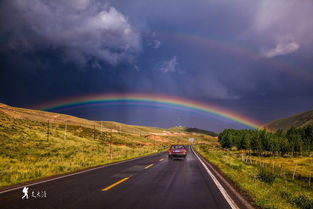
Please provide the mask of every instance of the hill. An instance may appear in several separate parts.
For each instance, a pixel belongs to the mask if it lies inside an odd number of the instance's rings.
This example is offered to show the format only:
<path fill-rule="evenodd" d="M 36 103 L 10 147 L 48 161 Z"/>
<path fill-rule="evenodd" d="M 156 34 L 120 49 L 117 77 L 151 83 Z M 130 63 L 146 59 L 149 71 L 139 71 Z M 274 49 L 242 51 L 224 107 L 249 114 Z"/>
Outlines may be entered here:
<path fill-rule="evenodd" d="M 276 120 L 269 123 L 264 126 L 265 129 L 267 129 L 275 131 L 279 129 L 287 130 L 288 129 L 291 127 L 297 127 L 295 128 L 302 127 L 310 125 L 313 125 L 313 110 L 310 110 L 299 114 L 298 114 L 285 118 Z"/>
<path fill-rule="evenodd" d="M 174 126 L 176 127 L 172 127 L 167 130 L 172 131 L 184 132 L 191 133 L 196 133 L 208 135 L 214 137 L 218 136 L 218 134 L 212 131 L 205 130 L 196 128 L 192 128 L 180 126 Z"/>
<path fill-rule="evenodd" d="M 165 130 L 155 127 L 137 126 L 131 125 L 110 121 L 93 121 L 64 114 L 55 113 L 44 111 L 21 108 L 14 107 L 0 103 L 0 112 L 10 116 L 16 119 L 19 119 L 35 121 L 47 123 L 48 122 L 56 124 L 63 124 L 79 126 L 89 128 L 95 128 L 99 130 L 106 131 L 114 131 L 112 132 L 121 131 L 131 133 L 141 133 L 139 132 L 148 133 L 159 133 Z"/>
<path fill-rule="evenodd" d="M 191 133 L 176 130 L 174 131 L 154 127 L 136 126 L 108 121 L 93 121 L 68 115 L 28 109 L 9 106 L 4 104 L 0 104 L 0 183 L 0 187 L 32 180 L 79 170 L 104 164 L 149 154 L 167 149 L 173 143 L 187 144 L 190 137 L 196 138 L 197 142 L 204 143 L 211 139 L 208 135 Z"/>

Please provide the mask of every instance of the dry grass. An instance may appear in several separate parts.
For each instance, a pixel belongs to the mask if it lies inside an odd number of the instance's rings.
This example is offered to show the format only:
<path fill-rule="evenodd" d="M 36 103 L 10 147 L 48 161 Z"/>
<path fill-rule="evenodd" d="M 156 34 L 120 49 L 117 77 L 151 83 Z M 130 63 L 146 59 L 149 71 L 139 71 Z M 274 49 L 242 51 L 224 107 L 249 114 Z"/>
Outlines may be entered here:
<path fill-rule="evenodd" d="M 311 159 L 307 158 L 258 158 L 255 157 L 255 160 L 266 161 L 268 164 L 260 164 L 252 159 L 252 164 L 249 158 L 242 158 L 243 153 L 235 150 L 225 150 L 213 144 L 209 145 L 198 145 L 194 148 L 208 160 L 215 165 L 241 188 L 245 192 L 254 200 L 254 204 L 259 207 L 264 208 L 289 209 L 301 208 L 306 209 L 313 209 L 313 185 L 309 186 L 308 182 L 304 182 L 300 179 L 293 180 L 289 177 L 279 175 L 281 170 L 272 169 L 272 163 L 274 160 L 277 164 L 284 163 L 291 166 L 295 162 L 302 163 L 302 167 L 301 172 L 305 173 L 310 172 L 312 168 Z"/>
<path fill-rule="evenodd" d="M 134 126 L 134 130 L 130 130 L 132 126 L 125 125 L 128 129 L 125 131 L 112 131 L 109 129 L 103 129 L 72 124 L 67 124 L 65 138 L 65 124 L 55 123 L 49 123 L 49 137 L 47 137 L 48 125 L 46 121 L 35 121 L 23 117 L 17 118 L 0 111 L 0 187 L 6 186 L 31 180 L 69 172 L 131 158 L 146 155 L 164 150 L 172 144 L 181 143 L 188 143 L 188 138 L 192 137 L 196 138 L 198 142 L 206 142 L 210 137 L 205 135 L 197 134 L 189 134 L 183 133 L 152 137 L 150 132 L 158 130 L 160 134 L 159 128 L 143 127 Z M 141 134 L 136 133 L 138 129 L 142 130 Z M 112 154 L 112 159 L 110 153 L 110 149 Z M 111 124 L 117 125 L 113 122 Z"/>

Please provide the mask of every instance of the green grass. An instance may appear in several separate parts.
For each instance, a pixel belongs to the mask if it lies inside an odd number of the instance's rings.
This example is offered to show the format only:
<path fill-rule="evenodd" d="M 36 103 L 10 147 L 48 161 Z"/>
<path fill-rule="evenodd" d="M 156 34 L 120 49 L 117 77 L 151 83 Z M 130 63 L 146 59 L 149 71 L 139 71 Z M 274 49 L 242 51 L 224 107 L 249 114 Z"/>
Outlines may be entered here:
<path fill-rule="evenodd" d="M 307 181 L 305 185 L 301 180 L 297 180 L 292 181 L 291 179 L 280 176 L 270 167 L 260 167 L 258 163 L 252 164 L 248 162 L 241 160 L 237 151 L 224 150 L 216 146 L 208 145 L 197 145 L 194 149 L 216 166 L 247 194 L 252 198 L 254 202 L 253 204 L 262 208 L 274 209 L 293 209 L 298 208 L 309 209 L 313 209 L 313 185 L 309 186 Z"/>
<path fill-rule="evenodd" d="M 264 163 L 270 166 L 274 165 L 274 167 L 283 168 L 286 172 L 291 173 L 293 173 L 296 165 L 296 176 L 299 177 L 309 178 L 310 175 L 313 179 L 313 159 L 312 157 L 304 156 L 300 156 L 296 157 L 288 156 L 283 157 L 277 156 L 259 157 L 261 156 L 251 156 L 252 160 L 257 162 L 258 163 Z M 233 152 L 240 156 L 243 153 L 237 152 Z"/>

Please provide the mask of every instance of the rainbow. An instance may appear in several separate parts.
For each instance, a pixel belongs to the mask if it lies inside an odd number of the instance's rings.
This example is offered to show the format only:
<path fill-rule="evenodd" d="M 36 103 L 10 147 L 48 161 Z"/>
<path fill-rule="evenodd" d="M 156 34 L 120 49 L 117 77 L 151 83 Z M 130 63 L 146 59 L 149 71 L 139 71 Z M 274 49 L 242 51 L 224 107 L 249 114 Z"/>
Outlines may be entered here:
<path fill-rule="evenodd" d="M 251 60 L 258 61 L 264 59 L 260 53 L 248 48 L 249 47 L 243 47 L 239 44 L 233 43 L 227 40 L 220 39 L 217 37 L 210 37 L 198 34 L 194 34 L 189 31 L 174 31 L 158 30 L 159 35 L 173 42 L 177 42 L 180 44 L 184 45 L 188 44 L 203 50 L 209 49 L 213 49 L 240 59 Z M 301 79 L 305 82 L 311 83 L 313 78 L 312 72 L 306 70 L 299 66 L 293 64 L 282 59 L 274 58 L 276 59 L 267 59 L 267 63 L 272 66 L 272 69 L 278 72 L 295 76 Z"/>
<path fill-rule="evenodd" d="M 49 111 L 72 108 L 77 108 L 82 106 L 91 105 L 109 104 L 113 105 L 120 104 L 138 104 L 148 106 L 166 106 L 174 109 L 192 111 L 209 114 L 230 120 L 236 122 L 253 129 L 259 128 L 262 125 L 257 122 L 244 116 L 234 112 L 211 105 L 206 104 L 195 101 L 185 99 L 176 97 L 152 94 L 138 94 L 133 93 L 121 94 L 116 93 L 114 94 L 104 94 L 81 97 L 72 98 L 60 101 L 34 107 L 33 108 L 45 110 Z"/>

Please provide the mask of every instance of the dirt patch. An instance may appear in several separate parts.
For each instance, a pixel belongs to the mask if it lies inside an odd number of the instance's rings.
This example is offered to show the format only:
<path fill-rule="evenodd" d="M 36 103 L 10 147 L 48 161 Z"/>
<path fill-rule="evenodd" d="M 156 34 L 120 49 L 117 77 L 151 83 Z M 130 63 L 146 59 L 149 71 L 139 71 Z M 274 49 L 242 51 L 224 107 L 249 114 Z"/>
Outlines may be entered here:
<path fill-rule="evenodd" d="M 146 136 L 146 138 L 160 142 L 168 142 L 168 140 L 159 136 L 153 135 L 150 135 Z"/>

